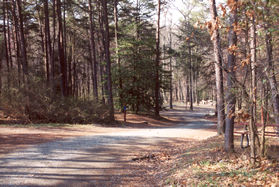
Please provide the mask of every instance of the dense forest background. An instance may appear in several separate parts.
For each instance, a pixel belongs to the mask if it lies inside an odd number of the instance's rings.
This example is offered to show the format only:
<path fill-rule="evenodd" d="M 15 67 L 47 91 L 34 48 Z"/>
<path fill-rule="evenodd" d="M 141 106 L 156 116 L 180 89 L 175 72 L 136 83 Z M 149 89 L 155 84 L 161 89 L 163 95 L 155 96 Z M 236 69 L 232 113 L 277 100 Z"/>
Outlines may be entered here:
<path fill-rule="evenodd" d="M 193 111 L 193 103 L 198 103 L 202 100 L 216 101 L 216 111 L 218 118 L 218 134 L 225 134 L 225 149 L 229 151 L 233 150 L 233 132 L 235 120 L 249 121 L 252 148 L 260 141 L 255 123 L 262 119 L 264 124 L 268 119 L 279 124 L 279 102 L 277 84 L 278 39 L 279 3 L 274 0 L 230 0 L 223 2 L 193 0 L 184 2 L 186 9 L 179 8 L 183 17 L 179 23 L 172 23 L 172 19 L 168 17 L 172 2 L 160 0 L 156 1 L 138 0 L 2 0 L 0 6 L 1 47 L 0 86 L 1 108 L 6 114 L 29 121 L 76 123 L 87 123 L 100 120 L 114 120 L 114 111 L 121 111 L 125 105 L 135 113 L 152 111 L 157 117 L 167 102 L 171 109 L 174 101 L 182 101 Z"/>
<path fill-rule="evenodd" d="M 193 28 L 193 24 L 196 18 L 182 21 L 177 31 L 177 25 L 167 22 L 166 13 L 170 6 L 167 2 L 137 1 L 63 1 L 59 0 L 47 1 L 34 0 L 26 1 L 7 1 L 1 2 L 1 54 L 1 106 L 11 114 L 31 120 L 39 120 L 53 122 L 89 122 L 95 119 L 113 119 L 114 109 L 121 111 L 124 105 L 134 112 L 153 110 L 158 116 L 164 100 L 171 98 L 182 101 L 189 100 L 197 101 L 200 97 L 198 92 L 207 88 L 202 88 L 198 91 L 198 79 L 204 54 L 208 54 L 210 44 L 204 42 L 210 38 L 205 30 Z M 188 42 L 177 42 L 188 35 L 194 36 L 191 46 Z M 186 62 L 190 52 L 191 62 Z M 165 15 L 164 20 L 159 20 Z M 190 88 L 187 82 L 191 83 Z M 190 93 L 194 95 L 189 97 Z"/>

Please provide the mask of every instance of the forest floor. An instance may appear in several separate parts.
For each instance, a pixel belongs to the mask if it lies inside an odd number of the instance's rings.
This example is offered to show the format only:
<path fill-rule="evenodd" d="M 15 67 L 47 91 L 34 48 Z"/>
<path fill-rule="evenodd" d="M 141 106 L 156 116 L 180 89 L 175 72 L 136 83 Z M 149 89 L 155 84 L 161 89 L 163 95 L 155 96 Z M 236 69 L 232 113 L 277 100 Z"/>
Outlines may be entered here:
<path fill-rule="evenodd" d="M 30 125 L 0 125 L 0 186 L 133 186 L 186 186 L 191 184 L 200 185 L 227 185 L 231 184 L 258 185 L 279 185 L 279 167 L 277 158 L 278 154 L 278 146 L 270 139 L 273 144 L 267 151 L 270 159 L 263 159 L 257 168 L 251 168 L 249 162 L 248 149 L 243 150 L 239 148 L 239 137 L 236 136 L 236 152 L 229 155 L 222 150 L 223 138 L 215 136 L 216 124 L 202 118 L 207 114 L 212 113 L 211 106 L 195 107 L 195 112 L 185 111 L 183 106 L 178 106 L 174 109 L 162 112 L 163 118 L 159 120 L 146 116 L 131 114 L 127 116 L 128 123 L 120 122 L 121 127 L 103 127 L 99 125 L 68 125 L 52 124 Z M 116 118 L 121 122 L 122 114 L 117 114 Z"/>

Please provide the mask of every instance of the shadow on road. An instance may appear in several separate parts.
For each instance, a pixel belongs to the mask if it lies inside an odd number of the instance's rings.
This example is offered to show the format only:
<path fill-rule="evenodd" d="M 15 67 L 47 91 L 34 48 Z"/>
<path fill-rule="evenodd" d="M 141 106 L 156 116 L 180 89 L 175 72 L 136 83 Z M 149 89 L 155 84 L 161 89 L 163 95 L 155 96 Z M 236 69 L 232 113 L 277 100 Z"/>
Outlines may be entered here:
<path fill-rule="evenodd" d="M 84 139 L 77 144 L 75 140 L 69 141 L 60 141 L 52 144 L 51 146 L 46 144 L 11 155 L 8 158 L 0 160 L 1 169 L 0 170 L 0 182 L 1 186 L 61 186 L 118 186 L 130 183 L 135 184 L 142 180 L 142 177 L 148 178 L 152 177 L 147 174 L 148 166 L 142 166 L 136 165 L 132 159 L 139 153 L 146 151 L 146 148 L 153 145 L 152 152 L 159 152 L 162 147 L 171 146 L 175 141 L 176 143 L 180 140 L 174 139 L 155 138 L 142 140 L 142 137 L 128 137 L 117 138 L 109 136 L 100 136 L 95 139 L 88 140 Z M 91 141 L 96 143 L 97 139 L 102 139 L 98 143 L 97 147 L 85 142 Z M 151 184 L 147 181 L 143 181 L 146 185 Z M 194 140 L 182 140 L 185 141 L 191 142 Z M 83 149 L 79 149 L 82 143 Z"/>
<path fill-rule="evenodd" d="M 154 182 L 146 180 L 152 178 L 152 174 L 146 171 L 154 169 L 148 165 L 138 165 L 131 159 L 148 150 L 152 150 L 152 152 L 159 152 L 164 147 L 170 147 L 175 143 L 182 142 L 191 144 L 196 141 L 216 135 L 215 130 L 211 129 L 215 125 L 210 122 L 203 119 L 204 115 L 209 112 L 209 109 L 203 108 L 193 112 L 184 110 L 178 106 L 176 109 L 162 112 L 162 116 L 168 116 L 176 119 L 179 118 L 177 125 L 168 127 L 136 129 L 131 129 L 127 131 L 120 131 L 115 127 L 115 132 L 101 135 L 92 135 L 77 137 L 56 141 L 41 144 L 9 154 L 4 158 L 0 158 L 0 186 L 99 186 L 119 186 L 123 185 L 127 186 L 136 184 L 139 186 L 155 186 Z"/>

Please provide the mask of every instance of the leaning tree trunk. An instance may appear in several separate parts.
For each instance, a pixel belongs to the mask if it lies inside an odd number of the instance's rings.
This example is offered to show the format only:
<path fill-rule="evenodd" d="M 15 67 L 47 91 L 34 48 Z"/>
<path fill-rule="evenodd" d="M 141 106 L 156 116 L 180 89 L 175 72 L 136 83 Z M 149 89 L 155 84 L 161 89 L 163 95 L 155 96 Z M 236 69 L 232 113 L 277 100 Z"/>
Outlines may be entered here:
<path fill-rule="evenodd" d="M 220 38 L 218 27 L 213 30 L 213 37 L 212 35 L 214 48 L 215 62 L 216 83 L 217 103 L 217 108 L 218 126 L 217 124 L 218 131 L 218 135 L 220 135 L 224 133 L 225 129 L 224 130 L 225 122 L 225 117 L 224 98 L 223 78 L 223 72 L 222 67 L 223 63 L 221 47 Z M 218 17 L 217 13 L 215 0 L 211 0 L 211 12 L 213 19 L 213 25 L 217 25 L 217 17 Z"/>
<path fill-rule="evenodd" d="M 228 89 L 226 97 L 227 105 L 226 125 L 225 132 L 225 151 L 230 152 L 234 151 L 234 138 L 233 136 L 234 132 L 235 106 L 236 102 L 235 89 L 235 84 L 234 82 L 236 78 L 235 73 L 236 55 L 236 51 L 232 50 L 236 47 L 237 43 L 237 37 L 236 33 L 234 29 L 234 25 L 237 25 L 237 5 L 234 5 L 231 9 L 229 21 L 230 21 L 230 27 L 228 35 L 229 45 L 229 49 L 231 49 L 228 54 L 228 62 L 227 66 L 228 70 L 227 77 L 227 89 Z M 237 0 L 234 1 L 237 2 Z"/>

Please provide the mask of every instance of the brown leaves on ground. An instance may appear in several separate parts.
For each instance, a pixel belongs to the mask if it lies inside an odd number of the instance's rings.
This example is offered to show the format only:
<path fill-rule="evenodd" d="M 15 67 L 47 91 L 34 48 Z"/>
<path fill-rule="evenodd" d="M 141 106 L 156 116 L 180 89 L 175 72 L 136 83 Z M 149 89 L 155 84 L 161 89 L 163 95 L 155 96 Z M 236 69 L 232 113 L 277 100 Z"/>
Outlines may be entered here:
<path fill-rule="evenodd" d="M 258 160 L 260 164 L 255 168 L 251 167 L 249 156 L 249 149 L 244 150 L 239 148 L 239 137 L 236 138 L 236 148 L 234 153 L 229 154 L 224 151 L 222 146 L 223 144 L 223 137 L 216 137 L 203 141 L 184 141 L 184 143 L 175 143 L 171 146 L 163 148 L 158 152 L 149 152 L 144 155 L 153 155 L 152 159 L 144 159 L 137 162 L 137 164 L 144 167 L 149 166 L 149 175 L 154 178 L 156 184 L 160 185 L 185 186 L 191 185 L 204 186 L 242 186 L 240 185 L 249 186 L 259 185 L 262 186 L 279 186 L 279 160 L 278 149 L 277 152 L 277 158 L 272 158 L 266 159 Z"/>

